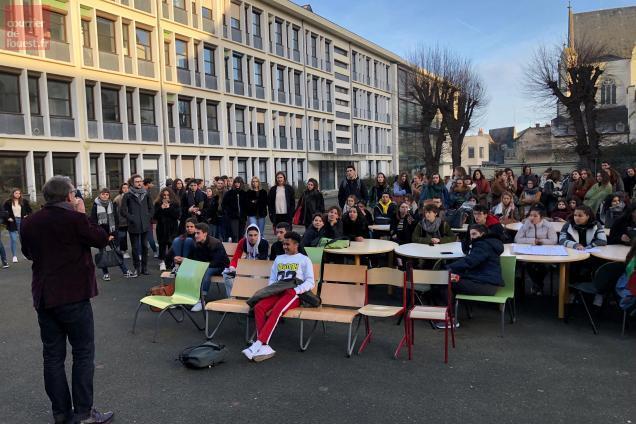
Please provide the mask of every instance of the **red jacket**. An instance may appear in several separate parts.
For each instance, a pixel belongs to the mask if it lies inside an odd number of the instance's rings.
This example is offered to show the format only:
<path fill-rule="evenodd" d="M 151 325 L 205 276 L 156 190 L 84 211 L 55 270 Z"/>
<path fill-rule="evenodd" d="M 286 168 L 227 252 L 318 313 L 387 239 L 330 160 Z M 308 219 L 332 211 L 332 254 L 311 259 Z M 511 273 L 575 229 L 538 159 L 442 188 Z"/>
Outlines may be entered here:
<path fill-rule="evenodd" d="M 85 214 L 66 209 L 60 206 L 46 205 L 40 210 L 24 219 L 21 223 L 20 233 L 22 244 L 22 251 L 26 257 L 32 261 L 32 288 L 33 304 L 35 308 L 50 308 L 86 300 L 95 297 L 98 293 L 91 247 L 104 248 L 108 242 L 108 234 L 97 225 L 90 223 Z"/>

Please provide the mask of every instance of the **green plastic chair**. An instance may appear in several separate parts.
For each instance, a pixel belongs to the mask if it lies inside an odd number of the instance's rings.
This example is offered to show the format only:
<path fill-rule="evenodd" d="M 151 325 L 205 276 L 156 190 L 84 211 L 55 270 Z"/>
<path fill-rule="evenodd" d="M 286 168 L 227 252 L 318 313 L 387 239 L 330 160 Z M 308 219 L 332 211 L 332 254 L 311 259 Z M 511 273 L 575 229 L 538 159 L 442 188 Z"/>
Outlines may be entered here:
<path fill-rule="evenodd" d="M 320 247 L 305 247 L 304 249 L 307 255 L 313 264 L 320 266 L 320 272 L 322 273 L 322 267 L 324 248 Z M 321 281 L 321 275 L 317 275 L 319 276 L 314 276 L 316 281 Z"/>
<path fill-rule="evenodd" d="M 465 301 L 470 301 L 492 303 L 496 303 L 500 305 L 501 317 L 501 337 L 504 337 L 505 310 L 508 302 L 510 302 L 509 315 L 510 313 L 510 322 L 514 323 L 516 319 L 516 309 L 514 299 L 514 292 L 516 265 L 516 256 L 501 256 L 500 260 L 502 271 L 502 275 L 505 285 L 499 288 L 495 295 L 491 296 L 487 296 L 460 294 L 456 294 L 455 315 L 457 317 L 457 311 L 460 300 Z"/>
<path fill-rule="evenodd" d="M 191 314 L 189 309 L 197 303 L 201 301 L 201 283 L 210 263 L 196 261 L 188 259 L 184 259 L 177 272 L 175 283 L 175 293 L 171 296 L 163 296 L 155 295 L 147 296 L 141 299 L 135 315 L 132 330 L 134 335 L 137 320 L 140 309 L 145 305 L 161 309 L 155 320 L 155 329 L 152 343 L 156 342 L 156 338 L 159 320 L 166 310 L 178 323 L 182 323 L 186 315 L 201 332 L 204 328 L 198 325 Z M 173 308 L 182 310 L 182 316 L 178 319 L 172 312 Z"/>

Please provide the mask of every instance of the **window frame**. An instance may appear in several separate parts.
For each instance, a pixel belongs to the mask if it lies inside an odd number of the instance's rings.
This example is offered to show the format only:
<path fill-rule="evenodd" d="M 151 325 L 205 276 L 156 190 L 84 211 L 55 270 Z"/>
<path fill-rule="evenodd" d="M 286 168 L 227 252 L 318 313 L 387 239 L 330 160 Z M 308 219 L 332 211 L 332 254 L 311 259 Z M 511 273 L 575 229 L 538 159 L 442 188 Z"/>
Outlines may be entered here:
<path fill-rule="evenodd" d="M 98 51 L 106 53 L 117 54 L 117 48 L 115 40 L 115 22 L 107 18 L 101 16 L 97 16 L 96 22 L 97 28 L 97 33 Z M 112 31 L 107 34 L 100 33 L 100 21 L 103 25 L 107 23 Z M 104 49 L 104 44 L 100 41 L 108 39 L 111 49 Z"/>
<path fill-rule="evenodd" d="M 143 28 L 135 27 L 135 35 L 137 54 L 137 59 L 146 61 L 151 62 L 153 61 L 152 52 L 152 32 Z M 147 45 L 140 41 L 139 32 L 147 34 Z M 141 57 L 140 52 L 142 52 L 145 57 Z"/>
<path fill-rule="evenodd" d="M 192 120 L 192 112 L 191 99 L 182 99 L 178 98 L 177 101 L 178 118 L 179 124 L 180 129 L 193 129 Z M 181 105 L 185 105 L 186 107 L 183 111 Z"/>
<path fill-rule="evenodd" d="M 175 39 L 175 46 L 176 68 L 184 70 L 189 70 L 188 46 L 188 42 L 180 39 Z M 185 48 L 184 53 L 179 53 L 179 49 L 178 46 L 183 44 Z M 181 66 L 180 67 L 181 63 L 185 63 L 185 67 Z"/>
<path fill-rule="evenodd" d="M 102 85 L 101 89 L 100 96 L 102 107 L 102 118 L 103 122 L 121 123 L 121 106 L 119 96 L 119 89 L 108 87 L 103 87 Z M 109 105 L 107 109 L 105 106 L 107 104 L 106 100 L 105 94 L 113 93 L 117 103 L 112 106 Z M 115 115 L 114 120 L 107 119 L 105 113 L 109 111 L 111 108 Z"/>
<path fill-rule="evenodd" d="M 35 116 L 42 116 L 41 103 L 41 98 L 39 84 L 40 76 L 28 76 L 27 82 L 29 101 L 30 115 Z M 31 82 L 35 82 L 35 93 L 32 92 Z M 35 102 L 36 108 L 33 107 Z"/>
<path fill-rule="evenodd" d="M 47 79 L 47 86 L 50 116 L 52 117 L 67 118 L 72 118 L 73 114 L 72 104 L 71 99 L 71 82 L 62 80 L 52 79 Z M 66 84 L 66 90 L 68 97 L 67 99 L 54 97 L 52 99 L 51 95 L 52 89 L 51 91 L 50 84 L 53 83 Z M 53 109 L 51 106 L 51 100 L 60 101 L 64 101 L 68 103 L 68 115 L 61 115 L 50 113 Z"/>
<path fill-rule="evenodd" d="M 156 97 L 155 99 L 156 94 L 139 91 L 139 96 L 140 118 L 140 123 L 143 125 L 156 125 L 156 110 L 155 103 Z M 149 112 L 150 110 L 152 113 L 152 120 L 148 123 L 144 117 L 144 112 Z M 146 98 L 149 97 L 151 101 L 150 102 L 151 108 L 145 107 L 144 103 L 142 99 Z"/>

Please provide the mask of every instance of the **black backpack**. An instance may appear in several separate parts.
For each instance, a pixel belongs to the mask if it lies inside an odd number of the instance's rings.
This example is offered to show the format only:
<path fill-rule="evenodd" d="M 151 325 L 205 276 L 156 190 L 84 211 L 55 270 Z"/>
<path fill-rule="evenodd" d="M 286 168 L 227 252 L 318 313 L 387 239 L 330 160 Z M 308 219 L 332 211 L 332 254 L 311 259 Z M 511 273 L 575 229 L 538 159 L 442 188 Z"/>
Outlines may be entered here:
<path fill-rule="evenodd" d="M 209 368 L 221 363 L 224 362 L 227 355 L 227 350 L 224 345 L 217 344 L 211 341 L 207 341 L 202 344 L 185 348 L 178 357 L 178 360 L 184 365 L 189 368 L 197 369 L 202 368 Z"/>

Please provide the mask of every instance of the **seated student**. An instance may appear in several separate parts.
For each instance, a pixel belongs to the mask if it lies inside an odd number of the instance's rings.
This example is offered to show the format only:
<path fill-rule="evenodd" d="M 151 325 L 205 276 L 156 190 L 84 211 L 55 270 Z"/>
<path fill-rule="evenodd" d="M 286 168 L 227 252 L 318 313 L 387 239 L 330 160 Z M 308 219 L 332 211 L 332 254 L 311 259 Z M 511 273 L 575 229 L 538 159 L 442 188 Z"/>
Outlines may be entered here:
<path fill-rule="evenodd" d="M 357 205 L 361 217 L 365 218 L 367 225 L 373 225 L 374 221 L 372 213 L 367 209 L 367 205 L 365 200 L 361 199 L 362 200 L 359 200 Z"/>
<path fill-rule="evenodd" d="M 290 224 L 286 222 L 281 222 L 276 225 L 275 229 L 275 233 L 277 240 L 272 244 L 270 249 L 269 260 L 274 260 L 278 256 L 284 254 L 284 250 L 283 245 L 284 237 L 286 233 L 292 230 L 292 228 Z"/>
<path fill-rule="evenodd" d="M 333 206 L 328 209 L 327 214 L 327 222 L 325 222 L 325 236 L 333 239 L 343 237 L 344 234 L 343 231 L 342 215 L 341 210 L 338 206 Z"/>
<path fill-rule="evenodd" d="M 473 215 L 474 223 L 477 224 L 486 226 L 488 228 L 488 232 L 494 234 L 500 238 L 504 243 L 507 239 L 507 236 L 505 232 L 504 228 L 497 217 L 492 214 L 490 214 L 488 208 L 482 205 L 475 205 L 473 209 Z"/>
<path fill-rule="evenodd" d="M 203 296 L 207 295 L 211 281 L 212 275 L 222 275 L 223 270 L 229 266 L 229 259 L 221 241 L 208 235 L 208 226 L 204 223 L 197 223 L 195 226 L 195 245 L 187 258 L 202 262 L 208 262 L 209 266 L 202 280 L 201 289 Z M 193 306 L 191 310 L 194 312 L 201 311 L 204 305 L 200 302 Z"/>
<path fill-rule="evenodd" d="M 185 232 L 174 239 L 165 257 L 165 261 L 167 269 L 172 269 L 171 273 L 176 274 L 179 266 L 182 262 L 183 258 L 187 257 L 194 247 L 195 243 L 195 226 L 198 222 L 196 218 L 187 218 L 185 225 Z"/>
<path fill-rule="evenodd" d="M 302 238 L 301 245 L 303 247 L 315 247 L 318 245 L 321 238 L 325 237 L 325 223 L 326 219 L 324 215 L 320 213 L 315 213 L 312 218 L 312 223 L 305 231 Z"/>
<path fill-rule="evenodd" d="M 557 233 L 552 225 L 545 218 L 545 209 L 540 205 L 535 205 L 529 211 L 528 217 L 524 222 L 522 226 L 517 233 L 514 240 L 515 243 L 537 245 L 556 245 L 558 241 Z M 532 292 L 538 295 L 543 294 L 544 279 L 547 273 L 547 269 L 546 265 L 537 263 L 527 263 L 526 268 L 533 283 Z"/>
<path fill-rule="evenodd" d="M 572 210 L 568 206 L 564 198 L 560 198 L 557 202 L 556 207 L 550 214 L 551 219 L 555 222 L 564 222 L 572 215 Z"/>
<path fill-rule="evenodd" d="M 635 238 L 636 240 L 636 203 L 633 203 L 627 206 L 620 217 L 616 219 L 611 227 L 608 243 L 611 244 L 617 244 L 630 245 Z"/>
<path fill-rule="evenodd" d="M 610 228 L 617 219 L 622 216 L 626 206 L 623 200 L 621 195 L 616 193 L 611 195 L 602 203 L 601 208 L 601 212 L 599 212 L 599 218 L 602 218 L 602 220 L 604 227 Z"/>
<path fill-rule="evenodd" d="M 450 225 L 439 217 L 439 209 L 434 204 L 424 206 L 423 211 L 423 217 L 415 228 L 412 237 L 412 242 L 417 243 L 434 245 L 432 244 L 448 243 L 456 241 L 456 236 L 451 230 Z"/>
<path fill-rule="evenodd" d="M 375 224 L 382 225 L 391 224 L 396 214 L 396 208 L 395 204 L 391 199 L 389 193 L 383 193 L 380 200 L 374 209 L 374 220 Z"/>
<path fill-rule="evenodd" d="M 300 306 L 299 295 L 313 289 L 314 285 L 313 265 L 308 257 L 299 253 L 300 234 L 290 231 L 284 235 L 284 244 L 285 254 L 277 257 L 273 264 L 269 280 L 269 285 L 285 280 L 297 280 L 298 285 L 294 288 L 290 288 L 281 293 L 261 299 L 254 307 L 254 315 L 257 334 L 257 340 L 249 347 L 242 351 L 247 358 L 256 362 L 261 362 L 274 356 L 275 352 L 269 345 L 270 338 L 280 318 L 286 311 Z"/>
<path fill-rule="evenodd" d="M 397 212 L 396 218 L 391 225 L 391 239 L 400 245 L 410 243 L 412 242 L 413 231 L 418 224 L 418 217 L 412 213 L 408 201 L 402 201 Z"/>
<path fill-rule="evenodd" d="M 595 220 L 594 214 L 589 206 L 581 205 L 576 207 L 572 216 L 564 225 L 559 235 L 559 244 L 569 248 L 580 250 L 593 247 L 606 245 L 607 241 L 603 226 Z"/>
<path fill-rule="evenodd" d="M 519 212 L 515 205 L 512 193 L 506 191 L 501 194 L 501 201 L 497 205 L 492 208 L 491 213 L 499 219 L 500 223 L 507 224 L 519 222 Z"/>
<path fill-rule="evenodd" d="M 369 236 L 369 230 L 365 218 L 361 214 L 356 206 L 350 208 L 343 220 L 343 230 L 344 236 L 348 237 L 352 241 L 362 241 Z"/>
<path fill-rule="evenodd" d="M 268 260 L 269 242 L 261 237 L 260 229 L 257 224 L 250 224 L 245 231 L 245 236 L 239 240 L 234 255 L 230 261 L 230 265 L 228 269 L 224 270 L 223 275 L 225 288 L 227 297 L 230 297 L 237 266 L 239 259 L 244 258 L 254 260 Z"/>
<path fill-rule="evenodd" d="M 349 195 L 346 200 L 346 202 L 342 210 L 343 217 L 344 216 L 346 216 L 348 212 L 351 208 L 355 207 L 357 203 L 357 199 L 355 195 Z"/>

